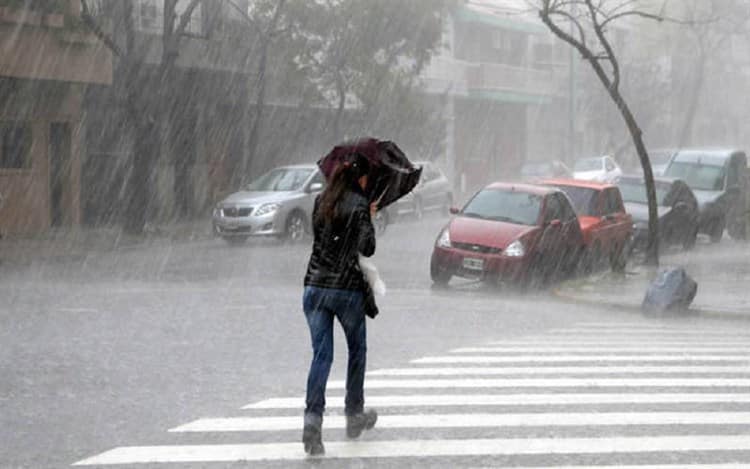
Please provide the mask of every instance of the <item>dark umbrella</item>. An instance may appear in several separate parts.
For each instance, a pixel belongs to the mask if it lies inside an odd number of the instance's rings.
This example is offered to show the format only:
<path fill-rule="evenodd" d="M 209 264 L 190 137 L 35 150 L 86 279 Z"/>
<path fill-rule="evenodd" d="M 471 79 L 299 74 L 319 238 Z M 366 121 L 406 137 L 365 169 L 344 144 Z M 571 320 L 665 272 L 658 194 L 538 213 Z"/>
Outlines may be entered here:
<path fill-rule="evenodd" d="M 338 165 L 345 161 L 348 156 L 358 153 L 366 157 L 370 163 L 371 167 L 366 192 L 371 201 L 378 201 L 378 208 L 381 209 L 391 204 L 411 191 L 417 185 L 423 168 L 414 166 L 408 159 L 404 153 L 395 143 L 388 141 L 382 141 L 372 138 L 364 138 L 358 140 L 337 145 L 326 155 L 318 161 L 318 165 L 325 177 L 329 179 Z"/>

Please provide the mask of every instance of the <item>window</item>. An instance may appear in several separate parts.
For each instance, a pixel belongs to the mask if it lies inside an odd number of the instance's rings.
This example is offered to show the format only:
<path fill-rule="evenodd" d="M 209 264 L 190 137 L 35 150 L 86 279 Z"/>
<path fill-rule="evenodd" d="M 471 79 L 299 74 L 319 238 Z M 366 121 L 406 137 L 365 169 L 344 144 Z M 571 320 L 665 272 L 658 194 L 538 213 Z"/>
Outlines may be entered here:
<path fill-rule="evenodd" d="M 604 196 L 604 200 L 603 215 L 609 215 L 617 213 L 623 211 L 620 195 L 619 197 L 617 190 L 613 189 L 605 190 Z"/>
<path fill-rule="evenodd" d="M 596 216 L 598 209 L 597 205 L 598 199 L 598 191 L 588 188 L 573 186 L 561 186 L 560 188 L 567 196 L 575 211 L 581 215 L 586 216 Z"/>
<path fill-rule="evenodd" d="M 571 205 L 568 199 L 565 195 L 561 194 L 557 194 L 558 202 L 560 206 L 561 220 L 565 222 L 569 222 L 574 220 L 577 218 L 576 214 Z"/>
<path fill-rule="evenodd" d="M 506 190 L 485 189 L 476 194 L 461 212 L 462 216 L 526 225 L 536 225 L 541 205 L 541 196 L 518 191 Z"/>
<path fill-rule="evenodd" d="M 0 169 L 25 169 L 30 167 L 30 154 L 32 138 L 32 133 L 30 124 L 25 122 L 4 122 L 0 121 Z"/>
<path fill-rule="evenodd" d="M 545 222 L 550 222 L 554 220 L 562 220 L 563 213 L 561 204 L 555 193 L 547 197 L 546 210 L 545 216 L 544 218 Z"/>
<path fill-rule="evenodd" d="M 139 0 L 138 7 L 136 13 L 139 26 L 141 30 L 159 34 L 163 32 L 163 23 L 164 13 L 162 0 Z M 203 32 L 203 25 L 202 4 L 199 3 L 194 9 L 185 29 L 185 32 L 196 35 L 201 35 Z M 178 0 L 175 6 L 176 19 L 175 24 L 175 28 L 179 21 L 181 16 L 186 10 L 192 0 Z"/>

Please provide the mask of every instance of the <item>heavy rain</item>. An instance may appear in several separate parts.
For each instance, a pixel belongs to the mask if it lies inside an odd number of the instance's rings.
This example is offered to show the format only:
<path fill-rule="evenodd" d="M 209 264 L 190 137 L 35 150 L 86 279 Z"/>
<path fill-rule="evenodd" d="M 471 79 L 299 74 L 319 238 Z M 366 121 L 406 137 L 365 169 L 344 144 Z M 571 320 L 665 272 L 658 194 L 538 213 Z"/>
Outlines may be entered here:
<path fill-rule="evenodd" d="M 140 467 L 313 467 L 750 468 L 750 248 L 750 170 L 750 0 L 0 0 L 0 468 Z"/>

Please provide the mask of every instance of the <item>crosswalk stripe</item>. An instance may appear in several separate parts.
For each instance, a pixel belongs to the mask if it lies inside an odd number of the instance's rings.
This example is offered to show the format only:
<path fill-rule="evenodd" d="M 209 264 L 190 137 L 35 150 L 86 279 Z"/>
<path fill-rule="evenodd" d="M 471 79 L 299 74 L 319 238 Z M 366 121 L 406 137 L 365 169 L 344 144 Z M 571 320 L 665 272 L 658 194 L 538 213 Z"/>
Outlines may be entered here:
<path fill-rule="evenodd" d="M 603 412 L 583 413 L 570 412 L 566 413 L 485 413 L 439 414 L 382 415 L 378 417 L 377 427 L 394 429 L 413 428 L 477 428 L 500 427 L 534 427 L 543 426 L 547 428 L 573 426 L 615 426 L 682 425 L 750 425 L 750 412 Z M 210 418 L 202 419 L 168 430 L 172 432 L 251 432 L 297 430 L 301 429 L 302 419 L 299 415 L 292 417 L 254 417 Z M 330 429 L 338 429 L 345 428 L 345 418 L 341 416 L 330 416 L 325 418 L 325 428 Z"/>
<path fill-rule="evenodd" d="M 426 406 L 430 407 L 449 406 L 495 406 L 549 405 L 637 404 L 739 403 L 743 404 L 750 403 L 750 393 L 572 393 L 538 394 L 524 393 L 522 394 L 453 394 L 367 395 L 366 400 L 367 404 L 376 407 L 415 407 Z M 304 409 L 304 397 L 294 397 L 292 398 L 273 398 L 246 405 L 242 409 Z M 344 404 L 344 396 L 326 396 L 326 408 L 342 408 Z"/>
<path fill-rule="evenodd" d="M 671 329 L 661 330 L 630 328 L 632 329 L 610 329 L 566 328 L 547 331 L 543 336 L 572 335 L 580 336 L 593 335 L 611 335 L 630 338 L 642 336 L 643 337 L 661 336 L 668 337 L 676 336 L 693 337 L 723 337 L 737 339 L 745 339 L 750 340 L 750 335 L 745 333 L 717 331 L 713 330 L 675 330 Z M 541 337 L 539 336 L 530 336 L 533 337 Z"/>
<path fill-rule="evenodd" d="M 536 338 L 532 340 L 524 340 L 512 339 L 497 341 L 488 341 L 487 346 L 501 346 L 536 347 L 557 346 L 561 347 L 570 346 L 574 347 L 579 346 L 599 346 L 603 347 L 610 346 L 631 346 L 635 347 L 639 344 L 629 338 L 619 337 L 613 337 L 605 339 L 593 337 L 576 339 L 568 338 L 559 338 L 551 337 L 545 340 Z M 664 346 L 714 347 L 722 346 L 733 347 L 748 347 L 748 340 L 699 340 L 699 338 L 688 340 L 677 338 L 660 338 L 656 344 Z M 653 340 L 648 341 L 653 344 Z"/>
<path fill-rule="evenodd" d="M 490 388 L 555 387 L 697 387 L 747 387 L 750 391 L 750 379 L 739 378 L 597 378 L 563 378 L 485 379 L 481 378 L 473 379 L 410 379 L 392 380 L 370 379 L 365 381 L 365 389 L 404 388 Z M 345 389 L 345 380 L 335 380 L 328 383 L 328 389 Z"/>
<path fill-rule="evenodd" d="M 649 464 L 639 465 L 620 465 L 592 466 L 588 465 L 544 466 L 514 466 L 513 469 L 687 469 L 748 469 L 748 464 L 727 463 L 711 464 L 691 464 L 688 466 L 681 464 L 661 464 L 653 465 Z M 496 468 L 489 468 L 475 467 L 474 469 L 498 469 Z"/>
<path fill-rule="evenodd" d="M 601 438 L 524 438 L 494 439 L 454 439 L 375 441 L 342 441 L 326 442 L 326 459 L 349 458 L 428 457 L 449 456 L 508 455 L 616 454 L 666 452 L 680 452 L 745 451 L 750 450 L 750 438 L 746 435 L 686 436 L 609 437 Z M 288 443 L 151 446 L 119 447 L 96 456 L 79 461 L 74 465 L 104 465 L 145 463 L 214 462 L 281 460 L 304 460 L 309 458 L 304 452 L 301 442 Z"/>
<path fill-rule="evenodd" d="M 607 347 L 603 346 L 599 347 L 595 346 L 572 346 L 568 347 L 554 346 L 536 347 L 530 346 L 522 347 L 463 347 L 450 350 L 450 353 L 549 353 L 567 352 L 569 353 L 580 352 L 590 353 L 601 352 L 647 352 L 651 353 L 656 352 L 688 352 L 711 353 L 748 353 L 750 357 L 750 347 L 746 346 L 742 347 L 731 347 L 727 346 L 721 347 L 693 346 L 646 346 L 633 344 L 628 346 L 613 346 Z"/>
<path fill-rule="evenodd" d="M 441 363 L 445 364 L 468 363 L 531 363 L 580 362 L 584 363 L 591 362 L 679 362 L 702 361 L 710 362 L 717 361 L 739 361 L 745 363 L 750 362 L 750 355 L 711 355 L 689 354 L 655 355 L 606 355 L 566 354 L 545 356 L 534 355 L 524 356 L 490 356 L 462 355 L 426 357 L 412 360 L 409 363 L 418 364 L 434 364 Z"/>
<path fill-rule="evenodd" d="M 395 368 L 375 370 L 367 373 L 368 376 L 403 376 L 464 375 L 509 375 L 532 374 L 564 374 L 568 375 L 591 374 L 671 374 L 693 373 L 710 374 L 750 373 L 750 364 L 746 365 L 732 366 L 618 366 L 547 366 L 525 367 L 429 367 Z"/>

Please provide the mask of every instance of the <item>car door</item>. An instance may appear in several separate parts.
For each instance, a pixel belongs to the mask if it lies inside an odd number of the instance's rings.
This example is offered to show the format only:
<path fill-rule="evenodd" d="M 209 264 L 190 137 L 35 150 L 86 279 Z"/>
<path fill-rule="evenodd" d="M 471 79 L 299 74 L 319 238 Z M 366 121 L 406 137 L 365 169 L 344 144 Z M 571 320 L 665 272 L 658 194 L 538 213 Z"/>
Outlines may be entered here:
<path fill-rule="evenodd" d="M 623 245 L 629 237 L 632 230 L 632 218 L 626 213 L 619 190 L 615 186 L 604 190 L 602 194 L 603 198 L 602 213 L 604 234 L 602 239 L 605 252 L 610 253 L 614 249 Z"/>
<path fill-rule="evenodd" d="M 313 213 L 315 199 L 325 186 L 325 179 L 321 171 L 316 168 L 313 174 L 306 183 L 303 188 L 305 194 L 302 203 L 306 218 L 308 222 L 312 220 L 312 211 Z"/>
<path fill-rule="evenodd" d="M 556 193 L 552 193 L 545 196 L 542 220 L 542 233 L 538 245 L 537 251 L 544 259 L 548 259 L 557 255 L 561 246 L 561 237 L 563 225 L 562 220 L 562 207 Z"/>

